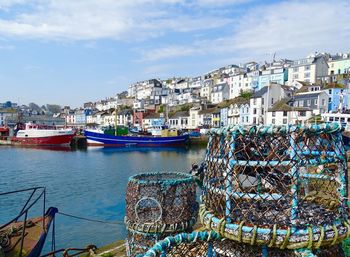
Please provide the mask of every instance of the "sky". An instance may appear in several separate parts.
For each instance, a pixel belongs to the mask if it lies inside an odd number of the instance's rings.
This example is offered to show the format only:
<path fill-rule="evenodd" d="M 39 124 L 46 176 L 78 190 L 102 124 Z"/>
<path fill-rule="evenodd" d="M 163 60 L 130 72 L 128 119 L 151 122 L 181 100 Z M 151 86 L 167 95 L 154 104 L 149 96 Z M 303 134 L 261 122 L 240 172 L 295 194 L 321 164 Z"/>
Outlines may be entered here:
<path fill-rule="evenodd" d="M 315 52 L 350 52 L 350 24 L 349 20 L 350 0 L 317 1 L 307 0 L 297 1 L 255 0 L 73 0 L 0 0 L 0 103 L 9 100 L 23 104 L 34 102 L 41 105 L 47 103 L 80 107 L 84 102 L 100 100 L 127 89 L 129 84 L 139 81 L 154 78 L 197 76 L 226 65 L 255 61 L 270 61 L 275 52 L 277 58 L 298 59 Z"/>

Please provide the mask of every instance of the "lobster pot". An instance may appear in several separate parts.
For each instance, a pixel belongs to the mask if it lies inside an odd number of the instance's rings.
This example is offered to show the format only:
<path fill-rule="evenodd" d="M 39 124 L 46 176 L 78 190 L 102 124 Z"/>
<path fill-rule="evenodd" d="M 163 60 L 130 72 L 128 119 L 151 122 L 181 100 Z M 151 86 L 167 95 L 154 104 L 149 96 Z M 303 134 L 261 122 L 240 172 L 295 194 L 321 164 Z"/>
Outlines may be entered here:
<path fill-rule="evenodd" d="M 340 244 L 330 247 L 311 250 L 307 249 L 291 250 L 283 250 L 276 248 L 269 248 L 265 246 L 251 245 L 250 244 L 238 243 L 227 239 L 213 243 L 213 250 L 217 257 L 250 257 L 254 256 L 259 257 L 302 257 L 306 256 L 311 257 L 335 257 L 333 256 L 341 257 L 345 257 L 344 253 Z"/>
<path fill-rule="evenodd" d="M 148 173 L 134 176 L 129 179 L 126 195 L 126 215 L 125 220 L 126 226 L 129 232 L 128 238 L 129 250 L 128 256 L 135 256 L 152 245 L 157 241 L 166 237 L 177 233 L 190 231 L 196 222 L 198 211 L 198 204 L 196 201 L 196 185 L 191 175 L 183 173 Z"/>
<path fill-rule="evenodd" d="M 285 249 L 293 249 L 306 248 L 317 249 L 323 246 L 332 246 L 350 236 L 350 229 L 347 212 L 347 196 L 348 192 L 346 156 L 341 134 L 342 129 L 339 124 L 323 124 L 306 126 L 295 125 L 279 126 L 234 126 L 211 130 L 206 156 L 203 198 L 204 205 L 201 211 L 201 220 L 208 229 L 212 229 L 224 237 L 241 242 Z"/>
<path fill-rule="evenodd" d="M 253 245 L 235 242 L 227 239 L 221 239 L 220 235 L 213 231 L 209 232 L 203 231 L 205 232 L 194 232 L 190 234 L 183 233 L 175 236 L 170 236 L 161 241 L 160 241 L 147 251 L 143 257 L 213 257 L 211 256 L 220 257 L 295 257 L 335 257 L 333 256 L 341 257 L 345 256 L 340 245 L 336 245 L 326 249 L 310 250 L 311 249 L 289 250 L 282 250 L 274 248 L 269 248 L 262 246 Z"/>
<path fill-rule="evenodd" d="M 128 230 L 128 233 L 126 241 L 126 248 L 127 256 L 138 257 L 136 256 L 141 256 L 158 241 L 166 237 L 164 234 L 156 233 L 150 233 L 140 232 L 132 230 Z"/>

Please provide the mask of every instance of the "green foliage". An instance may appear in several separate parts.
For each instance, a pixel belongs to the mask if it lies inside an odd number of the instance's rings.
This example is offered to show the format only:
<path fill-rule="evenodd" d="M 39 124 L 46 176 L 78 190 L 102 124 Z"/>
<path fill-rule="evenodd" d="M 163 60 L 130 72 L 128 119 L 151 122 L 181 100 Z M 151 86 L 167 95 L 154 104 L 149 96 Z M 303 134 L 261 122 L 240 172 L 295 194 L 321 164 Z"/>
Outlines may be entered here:
<path fill-rule="evenodd" d="M 245 99 L 250 99 L 253 95 L 252 91 L 248 90 L 246 91 L 241 91 L 240 96 L 241 97 Z"/>
<path fill-rule="evenodd" d="M 158 114 L 159 113 L 164 113 L 165 109 L 165 105 L 163 104 L 159 106 Z"/>
<path fill-rule="evenodd" d="M 180 106 L 180 111 L 189 111 L 191 107 L 192 109 L 193 105 L 191 104 L 185 104 Z"/>
<path fill-rule="evenodd" d="M 125 105 L 122 105 L 117 108 L 120 110 L 126 110 L 131 109 L 129 106 Z"/>

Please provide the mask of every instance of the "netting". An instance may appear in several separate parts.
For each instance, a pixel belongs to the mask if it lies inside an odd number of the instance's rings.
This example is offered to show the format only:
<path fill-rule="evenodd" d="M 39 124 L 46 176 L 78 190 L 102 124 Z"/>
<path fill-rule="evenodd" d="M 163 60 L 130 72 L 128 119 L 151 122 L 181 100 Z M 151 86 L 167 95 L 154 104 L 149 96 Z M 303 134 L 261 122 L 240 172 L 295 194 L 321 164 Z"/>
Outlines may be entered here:
<path fill-rule="evenodd" d="M 126 214 L 125 221 L 128 231 L 128 256 L 137 256 L 142 253 L 157 241 L 166 237 L 177 233 L 190 231 L 196 222 L 198 211 L 198 204 L 196 201 L 196 188 L 195 183 L 191 175 L 183 173 L 148 173 L 134 176 L 129 179 L 126 195 Z"/>
<path fill-rule="evenodd" d="M 175 236 L 170 236 L 157 243 L 145 253 L 144 257 L 212 257 L 263 257 L 267 256 L 272 257 L 317 257 L 343 257 L 344 255 L 340 245 L 335 245 L 329 248 L 320 249 L 311 251 L 306 249 L 298 250 L 283 250 L 275 248 L 268 248 L 264 246 L 251 245 L 232 241 L 227 239 L 222 239 L 218 233 L 213 231 L 209 232 L 194 232 L 190 234 L 183 233 Z"/>
<path fill-rule="evenodd" d="M 224 237 L 241 242 L 285 249 L 311 248 L 315 249 L 324 246 L 336 245 L 342 240 L 350 236 L 350 228 L 347 212 L 347 166 L 346 157 L 341 135 L 342 127 L 338 124 L 323 124 L 307 126 L 258 126 L 248 127 L 236 126 L 212 130 L 206 155 L 203 198 L 204 204 L 201 211 L 201 220 L 206 227 L 214 230 Z"/>

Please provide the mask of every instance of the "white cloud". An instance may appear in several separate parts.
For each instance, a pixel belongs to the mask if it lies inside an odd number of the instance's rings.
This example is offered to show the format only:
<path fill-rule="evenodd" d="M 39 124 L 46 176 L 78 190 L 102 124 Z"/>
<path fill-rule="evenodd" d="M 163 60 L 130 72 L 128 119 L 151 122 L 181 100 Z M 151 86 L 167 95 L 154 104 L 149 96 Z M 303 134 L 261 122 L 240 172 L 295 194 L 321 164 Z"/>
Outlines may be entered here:
<path fill-rule="evenodd" d="M 266 58 L 267 54 L 277 52 L 278 56 L 300 57 L 300 54 L 307 53 L 314 51 L 349 51 L 350 25 L 349 21 L 350 5 L 350 1 L 287 1 L 280 3 L 263 6 L 254 7 L 243 15 L 237 18 L 231 35 L 225 35 L 209 40 L 195 41 L 188 45 L 176 45 L 153 49 L 142 53 L 144 60 L 153 61 L 169 58 L 199 55 L 224 55 L 224 58 L 228 58 L 228 55 L 234 55 L 237 60 L 256 58 L 254 59 Z"/>
<path fill-rule="evenodd" d="M 189 56 L 194 54 L 197 50 L 190 46 L 177 46 L 173 45 L 175 46 L 169 46 L 147 51 L 142 51 L 141 53 L 143 57 L 140 61 L 154 61 L 162 59 L 167 59 L 177 57 Z"/>
<path fill-rule="evenodd" d="M 213 5 L 220 6 L 233 5 L 250 2 L 253 0 L 198 0 L 194 2 L 196 3 L 195 4 L 202 6 L 210 6 L 212 7 Z"/>
<path fill-rule="evenodd" d="M 10 13 L 12 17 L 4 19 L 0 19 L 0 32 L 2 35 L 32 38 L 41 38 L 59 40 L 95 40 L 103 38 L 122 39 L 140 39 L 162 35 L 168 31 L 187 32 L 221 27 L 230 23 L 232 19 L 203 13 L 194 9 L 188 12 L 188 1 L 182 0 L 135 0 L 131 1 L 127 0 L 77 0 L 73 1 L 69 0 L 53 0 L 49 1 L 39 0 L 0 0 L 0 8 L 6 8 Z M 10 9 L 16 5 L 22 5 L 21 13 L 13 12 L 12 14 Z M 210 1 L 193 1 L 199 4 Z"/>

